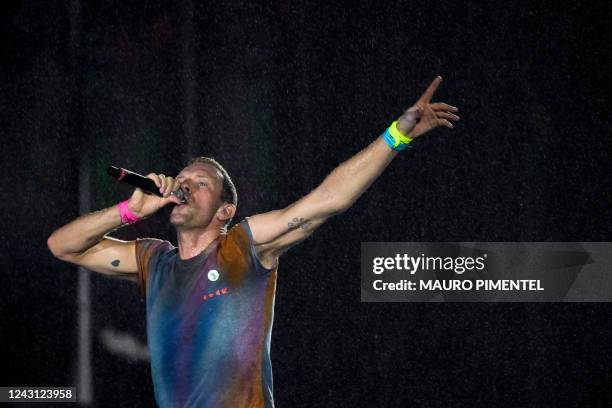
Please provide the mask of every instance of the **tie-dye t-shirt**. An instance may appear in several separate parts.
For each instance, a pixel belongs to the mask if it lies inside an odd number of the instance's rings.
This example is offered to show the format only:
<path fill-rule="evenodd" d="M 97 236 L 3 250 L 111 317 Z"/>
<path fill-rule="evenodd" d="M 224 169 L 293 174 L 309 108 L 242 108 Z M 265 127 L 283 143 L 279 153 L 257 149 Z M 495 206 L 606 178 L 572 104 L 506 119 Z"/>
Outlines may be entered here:
<path fill-rule="evenodd" d="M 277 267 L 269 271 L 260 262 L 256 254 L 247 218 L 214 240 L 200 255 L 181 261 L 177 248 L 167 241 L 149 238 L 137 240 L 136 247 L 139 283 L 146 300 L 148 346 L 150 350 L 152 375 L 156 401 L 160 407 L 236 408 L 249 407 L 273 407 L 273 388 L 270 349 Z"/>

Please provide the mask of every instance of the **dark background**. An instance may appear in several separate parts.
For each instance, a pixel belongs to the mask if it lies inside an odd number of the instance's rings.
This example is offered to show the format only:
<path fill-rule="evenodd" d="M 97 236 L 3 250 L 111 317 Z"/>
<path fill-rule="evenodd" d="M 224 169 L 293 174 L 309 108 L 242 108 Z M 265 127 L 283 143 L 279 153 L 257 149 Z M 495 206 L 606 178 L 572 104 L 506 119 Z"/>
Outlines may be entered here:
<path fill-rule="evenodd" d="M 0 326 L 2 386 L 67 386 L 77 383 L 77 269 L 52 257 L 45 244 L 50 232 L 78 216 L 79 208 L 102 209 L 128 197 L 131 192 L 103 174 L 110 163 L 141 172 L 177 173 L 190 156 L 207 155 L 217 158 L 233 176 L 239 195 L 237 221 L 248 215 L 285 206 L 313 189 L 334 167 L 370 143 L 417 97 L 437 73 L 445 79 L 435 98 L 460 107 L 461 120 L 454 130 L 440 129 L 416 141 L 413 149 L 402 153 L 352 209 L 334 219 L 281 259 L 272 342 L 275 400 L 279 407 L 339 407 L 610 406 L 612 402 L 612 307 L 608 304 L 360 304 L 359 258 L 361 241 L 610 241 L 611 132 L 610 97 L 611 14 L 606 2 L 370 2 L 210 2 L 37 0 L 2 3 L 0 114 L 2 149 L 3 219 Z M 154 402 L 148 362 L 131 361 L 106 349 L 99 338 L 104 327 L 129 333 L 145 343 L 145 307 L 134 283 L 91 275 L 93 381 L 95 406 L 151 407 Z M 177 241 L 163 214 L 113 234 L 126 239 L 151 236 Z"/>

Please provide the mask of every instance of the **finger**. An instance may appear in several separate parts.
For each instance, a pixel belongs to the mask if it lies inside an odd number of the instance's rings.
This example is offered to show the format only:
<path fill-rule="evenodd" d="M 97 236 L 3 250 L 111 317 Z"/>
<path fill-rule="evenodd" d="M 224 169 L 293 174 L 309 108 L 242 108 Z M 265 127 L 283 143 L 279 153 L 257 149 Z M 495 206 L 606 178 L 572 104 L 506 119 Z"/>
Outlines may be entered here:
<path fill-rule="evenodd" d="M 415 105 L 405 111 L 402 116 L 403 117 L 408 120 L 413 120 L 417 119 L 422 116 L 423 110 L 420 106 L 416 105 Z"/>
<path fill-rule="evenodd" d="M 456 115 L 449 112 L 437 111 L 439 112 L 435 112 L 436 117 L 439 118 L 444 118 L 449 120 L 456 121 L 460 120 L 460 117 Z"/>
<path fill-rule="evenodd" d="M 159 176 L 154 173 L 149 173 L 147 176 L 147 178 L 149 178 L 153 180 L 158 188 L 161 188 L 161 181 L 159 177 Z"/>
<path fill-rule="evenodd" d="M 164 193 L 164 200 L 169 200 L 168 203 L 181 204 L 183 201 L 176 196 L 171 193 L 180 189 L 180 184 L 177 180 L 172 177 L 167 177 L 167 187 Z"/>
<path fill-rule="evenodd" d="M 173 188 L 175 184 L 175 180 L 171 177 L 166 177 L 165 181 L 166 183 L 163 194 L 164 197 L 168 196 L 173 190 L 174 192 Z"/>
<path fill-rule="evenodd" d="M 171 195 L 168 197 L 173 203 L 178 204 L 182 204 L 183 202 L 183 201 L 174 195 Z"/>
<path fill-rule="evenodd" d="M 419 99 L 419 103 L 429 103 L 433 95 L 442 81 L 442 77 L 441 76 L 437 76 L 431 83 L 424 93 L 423 94 Z"/>
<path fill-rule="evenodd" d="M 166 176 L 163 174 L 159 174 L 160 182 L 161 180 L 160 192 L 163 196 L 164 190 L 165 188 L 167 183 L 166 180 Z"/>
<path fill-rule="evenodd" d="M 453 112 L 457 112 L 459 109 L 456 107 L 447 104 L 445 103 L 440 102 L 436 103 L 430 104 L 430 107 L 435 111 L 439 110 Z"/>
<path fill-rule="evenodd" d="M 446 119 L 436 119 L 435 122 L 436 126 L 444 126 L 452 129 L 454 127 L 452 123 Z"/>
<path fill-rule="evenodd" d="M 170 203 L 176 204 L 180 204 L 182 203 L 180 199 L 179 198 L 171 194 L 166 197 L 162 198 L 161 199 L 161 205 L 164 206 Z"/>
<path fill-rule="evenodd" d="M 179 190 L 181 187 L 181 183 L 177 180 L 173 178 L 173 182 L 172 186 L 170 190 L 170 192 L 173 192 Z"/>

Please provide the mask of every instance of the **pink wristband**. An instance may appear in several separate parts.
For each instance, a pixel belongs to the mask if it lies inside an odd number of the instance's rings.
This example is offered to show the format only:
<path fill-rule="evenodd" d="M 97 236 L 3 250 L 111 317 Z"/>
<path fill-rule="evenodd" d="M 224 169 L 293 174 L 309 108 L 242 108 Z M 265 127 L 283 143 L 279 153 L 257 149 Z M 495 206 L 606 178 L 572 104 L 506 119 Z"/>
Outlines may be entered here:
<path fill-rule="evenodd" d="M 120 214 L 121 222 L 124 223 L 128 223 L 130 224 L 139 221 L 140 219 L 129 209 L 128 204 L 128 200 L 127 200 L 120 202 L 118 205 L 118 209 Z"/>

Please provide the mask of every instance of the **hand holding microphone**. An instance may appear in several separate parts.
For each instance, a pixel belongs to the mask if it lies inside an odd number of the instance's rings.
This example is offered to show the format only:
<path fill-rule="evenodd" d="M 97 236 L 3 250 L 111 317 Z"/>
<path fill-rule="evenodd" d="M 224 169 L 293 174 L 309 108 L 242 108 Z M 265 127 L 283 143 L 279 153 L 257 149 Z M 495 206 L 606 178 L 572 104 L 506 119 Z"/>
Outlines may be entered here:
<path fill-rule="evenodd" d="M 161 208 L 170 203 L 177 204 L 183 204 L 185 200 L 182 190 L 180 188 L 180 183 L 171 177 L 160 174 L 150 173 L 146 177 L 122 168 L 111 166 L 108 169 L 108 174 L 120 181 L 130 184 L 136 188 L 128 202 L 129 209 L 139 218 L 145 218 L 156 212 Z"/>

